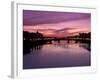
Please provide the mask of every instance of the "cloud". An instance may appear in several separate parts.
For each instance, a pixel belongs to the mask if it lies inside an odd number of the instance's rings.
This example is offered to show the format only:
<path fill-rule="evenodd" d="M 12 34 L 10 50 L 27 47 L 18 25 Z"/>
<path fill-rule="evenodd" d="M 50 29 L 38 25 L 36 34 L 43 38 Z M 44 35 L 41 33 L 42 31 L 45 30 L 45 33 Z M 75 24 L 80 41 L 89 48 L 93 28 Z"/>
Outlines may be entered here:
<path fill-rule="evenodd" d="M 62 22 L 65 22 L 78 20 L 85 19 L 89 18 L 90 20 L 90 15 L 91 17 L 90 13 L 79 13 L 65 12 L 60 12 L 46 11 L 39 11 L 27 10 L 23 10 L 23 25 L 29 25 L 27 26 L 32 25 L 37 25 L 46 24 L 50 24 Z"/>

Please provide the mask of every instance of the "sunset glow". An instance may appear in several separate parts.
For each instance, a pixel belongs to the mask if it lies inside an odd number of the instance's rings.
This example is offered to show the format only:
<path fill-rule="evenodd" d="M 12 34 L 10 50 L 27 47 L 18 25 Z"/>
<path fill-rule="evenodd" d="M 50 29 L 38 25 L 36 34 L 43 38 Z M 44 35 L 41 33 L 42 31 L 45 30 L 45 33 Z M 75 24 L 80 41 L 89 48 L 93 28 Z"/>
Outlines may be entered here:
<path fill-rule="evenodd" d="M 23 21 L 24 31 L 33 32 L 37 32 L 37 31 L 41 33 L 45 36 L 54 37 L 64 37 L 68 36 L 75 35 L 82 32 L 90 32 L 90 25 L 91 27 L 90 23 L 91 25 L 90 16 L 92 16 L 88 13 L 79 13 L 63 12 L 57 12 L 59 13 L 55 12 L 41 11 L 36 11 L 24 10 L 23 13 L 24 13 L 23 16 Z"/>
<path fill-rule="evenodd" d="M 85 67 L 91 66 L 91 13 L 72 12 L 48 11 L 30 10 L 23 10 L 23 69 L 29 69 L 48 68 L 58 68 L 68 67 L 68 68 L 72 67 L 76 67 L 87 66 Z"/>

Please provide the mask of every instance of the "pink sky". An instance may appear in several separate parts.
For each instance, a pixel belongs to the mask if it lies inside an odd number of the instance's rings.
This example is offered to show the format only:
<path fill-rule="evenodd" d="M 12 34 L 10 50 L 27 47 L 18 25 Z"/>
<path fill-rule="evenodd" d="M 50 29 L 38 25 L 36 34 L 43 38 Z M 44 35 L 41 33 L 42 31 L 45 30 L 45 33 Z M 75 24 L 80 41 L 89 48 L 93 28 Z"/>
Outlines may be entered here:
<path fill-rule="evenodd" d="M 75 13 L 69 12 L 61 12 L 45 11 L 41 11 L 27 10 L 23 10 L 23 25 L 24 31 L 33 32 L 37 32 L 37 31 L 41 33 L 43 33 L 44 36 L 63 37 L 74 35 L 78 34 L 82 32 L 90 32 L 91 30 L 91 14 L 89 13 L 77 13 L 73 12 Z"/>
<path fill-rule="evenodd" d="M 80 20 L 70 21 L 66 22 L 68 21 L 63 22 L 48 24 L 42 24 L 34 26 L 30 25 L 32 26 L 25 26 L 24 24 L 24 31 L 33 32 L 37 32 L 37 30 L 41 33 L 42 33 L 46 36 L 60 37 L 64 36 L 62 37 L 73 35 L 79 34 L 77 33 L 82 32 L 90 32 L 91 29 L 90 28 L 91 24 L 90 26 L 90 19 L 84 19 Z"/>

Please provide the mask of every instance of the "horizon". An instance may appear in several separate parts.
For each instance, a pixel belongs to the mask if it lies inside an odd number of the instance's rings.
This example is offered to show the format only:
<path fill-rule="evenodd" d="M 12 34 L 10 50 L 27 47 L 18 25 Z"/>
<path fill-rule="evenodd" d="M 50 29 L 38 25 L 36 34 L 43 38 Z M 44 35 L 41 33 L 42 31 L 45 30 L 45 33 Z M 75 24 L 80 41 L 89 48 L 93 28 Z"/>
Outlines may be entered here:
<path fill-rule="evenodd" d="M 77 13 L 73 12 L 75 13 L 69 12 L 61 12 L 45 11 L 41 11 L 27 10 L 23 10 L 23 31 L 33 32 L 37 32 L 38 30 L 38 32 L 43 34 L 44 36 L 55 37 L 60 37 L 71 36 L 81 33 L 86 33 L 91 32 L 91 14 L 89 13 Z"/>

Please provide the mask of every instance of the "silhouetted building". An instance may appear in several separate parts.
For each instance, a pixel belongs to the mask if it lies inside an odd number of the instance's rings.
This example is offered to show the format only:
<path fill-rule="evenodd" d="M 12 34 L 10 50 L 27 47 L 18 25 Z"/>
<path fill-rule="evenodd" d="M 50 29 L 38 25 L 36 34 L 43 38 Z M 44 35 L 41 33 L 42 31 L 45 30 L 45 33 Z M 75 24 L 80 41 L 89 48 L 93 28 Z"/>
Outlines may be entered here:
<path fill-rule="evenodd" d="M 26 31 L 23 31 L 23 36 L 24 40 L 28 40 L 33 39 L 43 38 L 43 34 L 39 33 L 38 31 L 35 33 L 30 33 Z"/>
<path fill-rule="evenodd" d="M 79 33 L 79 37 L 82 38 L 91 38 L 91 33 L 90 32 L 88 33 Z"/>

